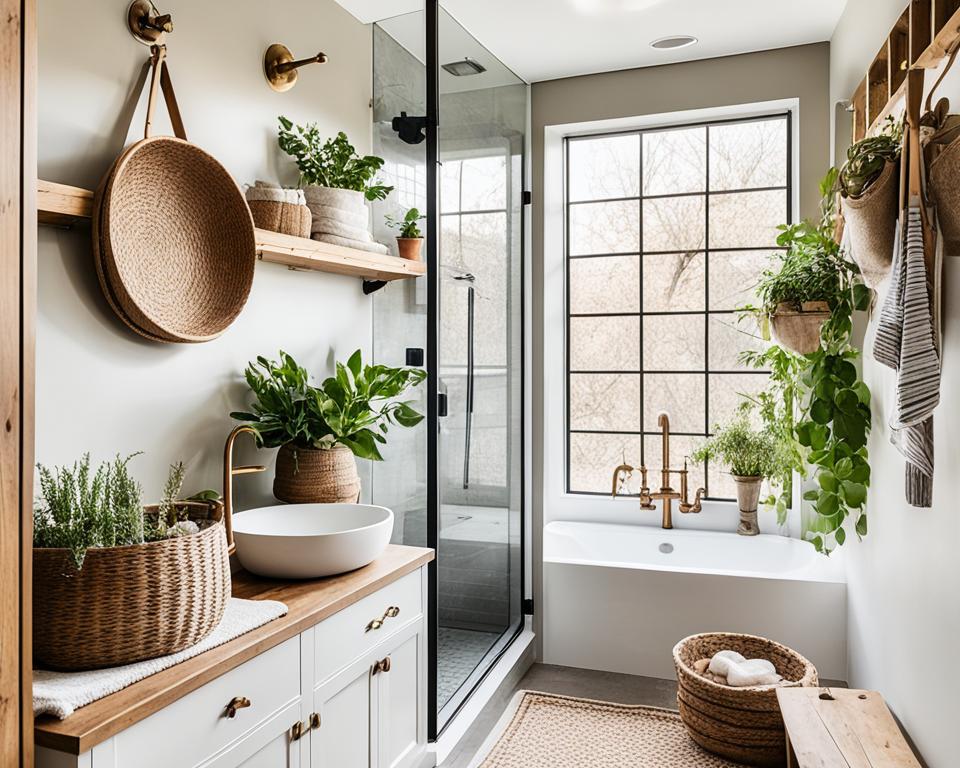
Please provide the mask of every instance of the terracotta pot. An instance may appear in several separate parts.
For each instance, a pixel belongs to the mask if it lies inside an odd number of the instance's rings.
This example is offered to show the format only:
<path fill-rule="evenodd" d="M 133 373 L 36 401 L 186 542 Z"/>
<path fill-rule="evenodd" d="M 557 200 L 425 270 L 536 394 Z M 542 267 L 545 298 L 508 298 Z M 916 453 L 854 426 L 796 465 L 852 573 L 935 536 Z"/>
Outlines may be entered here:
<path fill-rule="evenodd" d="M 821 344 L 820 333 L 823 325 L 830 316 L 829 305 L 825 302 L 803 302 L 799 313 L 788 303 L 781 303 L 770 319 L 774 337 L 778 344 L 799 354 L 805 355 L 810 354 L 819 349 Z"/>
<path fill-rule="evenodd" d="M 356 503 L 359 499 L 361 485 L 353 453 L 345 446 L 337 445 L 329 449 L 298 448 L 289 444 L 280 448 L 277 458 L 273 492 L 276 499 L 290 503 Z"/>
<path fill-rule="evenodd" d="M 738 504 L 740 512 L 740 521 L 737 532 L 739 535 L 754 536 L 760 533 L 757 514 L 763 477 L 740 476 L 734 475 L 737 488 Z"/>
<path fill-rule="evenodd" d="M 408 238 L 396 237 L 400 257 L 408 260 L 417 261 L 421 260 L 421 249 L 423 242 L 423 238 Z"/>

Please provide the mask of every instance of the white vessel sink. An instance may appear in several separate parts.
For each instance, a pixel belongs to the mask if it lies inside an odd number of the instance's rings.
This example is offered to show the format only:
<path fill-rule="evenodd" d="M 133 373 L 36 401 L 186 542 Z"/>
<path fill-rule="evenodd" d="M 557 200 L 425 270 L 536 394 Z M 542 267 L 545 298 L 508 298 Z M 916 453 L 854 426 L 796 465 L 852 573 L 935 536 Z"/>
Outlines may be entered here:
<path fill-rule="evenodd" d="M 283 504 L 236 513 L 233 517 L 233 529 L 237 558 L 246 570 L 262 576 L 281 578 L 314 578 L 344 573 L 369 564 L 384 551 L 391 538 L 394 516 L 391 510 L 380 506 L 353 504 Z"/>

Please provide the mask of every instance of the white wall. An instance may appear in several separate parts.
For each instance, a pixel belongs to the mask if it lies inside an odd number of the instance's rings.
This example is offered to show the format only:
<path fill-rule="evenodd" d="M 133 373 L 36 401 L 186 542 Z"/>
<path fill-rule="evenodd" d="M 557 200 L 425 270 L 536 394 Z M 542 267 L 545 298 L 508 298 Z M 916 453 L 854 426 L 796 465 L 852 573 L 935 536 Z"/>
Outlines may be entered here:
<path fill-rule="evenodd" d="M 943 275 L 944 335 L 942 401 L 935 415 L 936 461 L 933 509 L 912 509 L 904 502 L 902 457 L 891 444 L 885 416 L 894 398 L 894 374 L 871 359 L 873 322 L 867 331 L 864 377 L 873 394 L 874 428 L 869 445 L 873 479 L 867 506 L 870 530 L 864 542 L 847 541 L 849 633 L 848 667 L 851 686 L 880 690 L 930 766 L 946 768 L 957 764 L 955 731 L 960 709 L 956 694 L 960 681 L 960 666 L 956 662 L 956 638 L 960 632 L 960 513 L 958 509 L 960 449 L 957 427 L 960 422 L 960 402 L 953 395 L 960 381 L 960 259 L 946 256 Z M 831 92 L 834 102 L 850 98 L 882 40 L 904 8 L 904 0 L 849 0 L 831 46 Z M 951 72 L 940 93 L 952 99 L 955 111 L 960 109 L 960 75 Z M 938 73 L 927 73 L 928 89 Z M 838 126 L 838 133 L 850 127 Z"/>
<path fill-rule="evenodd" d="M 89 227 L 65 231 L 41 227 L 39 249 L 39 302 L 37 340 L 37 459 L 46 465 L 71 462 L 88 450 L 96 460 L 144 450 L 133 466 L 148 500 L 157 498 L 169 463 L 182 459 L 189 468 L 185 489 L 220 488 L 222 445 L 233 424 L 227 413 L 248 403 L 241 375 L 246 362 L 261 353 L 272 357 L 283 347 L 320 378 L 329 374 L 334 358 L 344 358 L 356 348 L 371 349 L 371 305 L 358 279 L 289 270 L 278 265 L 257 263 L 252 294 L 238 321 L 218 340 L 200 345 L 160 345 L 139 339 L 115 319 L 102 297 L 91 260 Z M 287 0 L 280 5 L 248 0 L 184 1 L 159 4 L 174 17 L 175 30 L 167 42 L 171 75 L 190 140 L 216 156 L 241 184 L 260 178 L 296 183 L 296 167 L 276 148 L 276 116 L 282 113 L 297 121 L 316 121 L 328 135 L 344 129 L 362 153 L 370 149 L 371 32 L 331 0 Z M 64 0 L 39 2 L 39 177 L 92 188 L 127 141 L 131 107 L 130 93 L 149 51 L 131 38 L 124 25 L 126 0 L 77 4 Z M 262 73 L 262 53 L 272 42 L 283 42 L 300 58 L 324 50 L 329 63 L 305 68 L 295 89 L 278 95 L 267 86 Z M 238 505 L 244 507 L 270 500 L 271 474 L 237 479 Z M 140 100 L 129 138 L 142 134 L 144 99 Z M 245 439 L 241 459 L 252 461 L 254 452 Z M 169 132 L 163 106 L 159 132 Z M 255 458 L 272 465 L 274 451 Z"/>

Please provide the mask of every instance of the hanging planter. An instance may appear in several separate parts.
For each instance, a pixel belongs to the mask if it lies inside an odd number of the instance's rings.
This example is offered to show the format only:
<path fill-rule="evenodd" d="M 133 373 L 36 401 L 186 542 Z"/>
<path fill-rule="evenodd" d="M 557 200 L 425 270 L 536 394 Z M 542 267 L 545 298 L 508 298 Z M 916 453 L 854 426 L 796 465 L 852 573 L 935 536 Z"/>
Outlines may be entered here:
<path fill-rule="evenodd" d="M 359 501 L 361 484 L 354 455 L 347 446 L 336 445 L 328 449 L 300 448 L 287 444 L 280 448 L 277 458 L 273 492 L 276 499 L 290 503 L 355 503 Z"/>
<path fill-rule="evenodd" d="M 841 196 L 841 204 L 845 223 L 850 239 L 850 254 L 859 267 L 863 281 L 868 287 L 875 288 L 886 278 L 891 269 L 898 217 L 899 197 L 899 162 L 886 161 L 877 179 L 859 197 Z"/>
<path fill-rule="evenodd" d="M 811 354 L 820 348 L 821 342 L 820 336 L 823 325 L 830 317 L 829 303 L 822 301 L 810 301 L 801 303 L 799 312 L 790 302 L 783 302 L 777 305 L 776 311 L 770 316 L 771 326 L 775 340 L 781 346 L 802 355 Z"/>

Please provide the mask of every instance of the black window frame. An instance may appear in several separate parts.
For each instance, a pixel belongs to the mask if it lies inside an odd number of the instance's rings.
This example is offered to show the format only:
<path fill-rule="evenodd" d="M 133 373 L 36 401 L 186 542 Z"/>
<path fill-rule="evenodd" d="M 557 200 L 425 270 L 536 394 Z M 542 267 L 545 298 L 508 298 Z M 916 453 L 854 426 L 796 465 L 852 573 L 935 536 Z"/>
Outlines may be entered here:
<path fill-rule="evenodd" d="M 638 129 L 580 134 L 563 138 L 564 183 L 563 201 L 564 223 L 564 244 L 565 420 L 565 493 L 578 496 L 608 496 L 609 492 L 574 490 L 571 486 L 571 437 L 576 434 L 612 434 L 636 436 L 640 439 L 641 463 L 647 467 L 646 437 L 659 435 L 660 431 L 649 431 L 644 420 L 646 375 L 690 374 L 704 377 L 704 432 L 671 431 L 671 436 L 705 438 L 712 434 L 710 420 L 710 375 L 744 375 L 769 376 L 769 371 L 744 369 L 728 371 L 710 369 L 710 317 L 715 316 L 734 316 L 734 310 L 710 310 L 709 269 L 711 253 L 760 251 L 773 252 L 786 250 L 777 246 L 710 248 L 710 198 L 714 196 L 766 191 L 784 191 L 786 199 L 785 224 L 792 224 L 794 201 L 793 110 L 780 111 L 730 118 L 650 126 Z M 643 303 L 643 256 L 679 254 L 686 251 L 644 251 L 643 204 L 645 200 L 701 196 L 704 200 L 704 247 L 695 252 L 704 258 L 704 307 L 702 311 L 645 311 Z M 710 127 L 774 120 L 785 122 L 786 133 L 786 186 L 738 188 L 712 191 L 710 181 Z M 639 194 L 633 196 L 570 201 L 570 146 L 578 141 L 636 134 L 640 142 Z M 594 375 L 599 374 L 640 375 L 640 431 L 571 429 L 571 375 Z M 643 136 L 647 134 L 705 128 L 705 183 L 703 192 L 644 195 L 644 159 Z M 570 265 L 573 260 L 616 257 L 635 256 L 639 259 L 640 285 L 639 312 L 583 313 L 571 314 Z M 640 317 L 640 366 L 638 370 L 596 371 L 571 371 L 571 317 Z M 570 206 L 603 202 L 635 201 L 639 201 L 639 248 L 637 252 L 593 254 L 570 256 Z M 702 371 L 643 370 L 644 318 L 651 316 L 695 316 L 704 318 L 704 365 Z M 709 466 L 704 462 L 703 471 L 706 500 L 728 502 L 736 499 L 710 495 Z"/>

